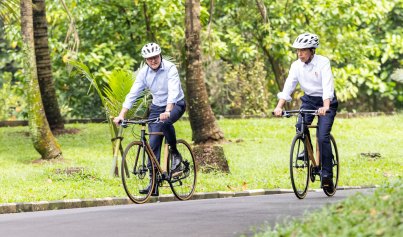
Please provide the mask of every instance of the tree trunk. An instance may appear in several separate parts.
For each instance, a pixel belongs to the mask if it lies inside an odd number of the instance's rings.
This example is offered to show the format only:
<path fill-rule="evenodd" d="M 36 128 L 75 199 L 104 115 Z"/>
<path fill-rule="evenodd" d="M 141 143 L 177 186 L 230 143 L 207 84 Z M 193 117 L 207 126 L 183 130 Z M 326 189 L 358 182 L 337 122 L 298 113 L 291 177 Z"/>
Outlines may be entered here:
<path fill-rule="evenodd" d="M 155 36 L 153 32 L 152 33 L 151 24 L 151 20 L 149 15 L 147 5 L 145 1 L 143 4 L 143 12 L 145 20 L 146 26 L 147 39 L 150 41 L 156 42 L 155 41 Z"/>
<path fill-rule="evenodd" d="M 224 136 L 217 123 L 209 102 L 208 96 L 204 80 L 201 55 L 200 36 L 201 27 L 200 22 L 200 0 L 186 0 L 185 7 L 186 14 L 185 18 L 186 32 L 186 85 L 187 97 L 189 108 L 189 117 L 192 129 L 192 137 L 197 146 L 194 147 L 195 151 L 197 165 L 207 167 L 215 167 L 215 169 L 225 172 L 229 172 L 228 163 L 225 157 L 222 146 L 214 146 L 213 144 L 224 140 Z M 204 153 L 208 153 L 210 159 L 206 160 Z"/>
<path fill-rule="evenodd" d="M 52 130 L 59 129 L 64 129 L 64 121 L 61 115 L 57 99 L 56 92 L 52 76 L 52 71 L 49 47 L 48 38 L 48 29 L 46 15 L 45 0 L 31 0 L 35 7 L 33 9 L 33 24 L 36 62 L 37 70 L 37 74 L 42 100 L 44 106 L 46 117 Z"/>
<path fill-rule="evenodd" d="M 31 139 L 36 150 L 41 154 L 41 158 L 46 160 L 56 158 L 62 158 L 60 146 L 57 142 L 52 133 L 45 115 L 40 92 L 37 75 L 34 40 L 33 29 L 33 13 L 31 0 L 21 0 L 21 28 L 24 46 L 23 47 L 25 54 L 24 72 L 26 76 L 28 83 L 27 93 L 28 97 L 28 115 Z"/>
<path fill-rule="evenodd" d="M 185 22 L 186 26 L 186 82 L 187 96 L 189 107 L 189 113 L 190 121 L 193 132 L 193 140 L 197 143 L 201 143 L 218 142 L 224 140 L 224 135 L 218 126 L 210 105 L 204 80 L 202 65 L 200 41 L 200 32 L 201 28 L 200 23 L 200 0 L 186 0 L 186 18 Z"/>

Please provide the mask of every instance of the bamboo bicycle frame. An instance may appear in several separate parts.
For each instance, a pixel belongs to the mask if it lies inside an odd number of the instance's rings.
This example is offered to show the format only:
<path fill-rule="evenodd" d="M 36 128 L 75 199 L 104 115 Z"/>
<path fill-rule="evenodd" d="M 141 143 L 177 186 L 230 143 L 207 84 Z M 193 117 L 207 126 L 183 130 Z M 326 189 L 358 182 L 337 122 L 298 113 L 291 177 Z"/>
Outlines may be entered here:
<path fill-rule="evenodd" d="M 147 151 L 151 156 L 152 162 L 156 164 L 156 166 L 155 166 L 161 174 L 166 175 L 168 170 L 167 167 L 168 163 L 168 159 L 169 149 L 168 145 L 165 141 L 164 143 L 164 155 L 161 160 L 161 166 L 160 164 L 157 160 L 156 156 L 152 150 L 148 142 L 145 137 L 145 136 L 150 135 L 156 135 L 163 136 L 163 132 L 154 132 L 146 133 L 146 126 L 142 124 L 141 131 L 141 138 L 140 142 L 144 144 Z M 120 151 L 123 156 L 122 145 L 121 147 L 121 142 L 123 139 L 123 127 L 119 127 L 116 136 L 113 140 L 114 144 L 113 161 L 112 175 L 119 176 L 117 172 L 118 162 L 119 153 Z M 125 168 L 127 172 L 128 170 L 125 163 Z"/>
<path fill-rule="evenodd" d="M 318 142 L 316 139 L 316 156 L 314 157 L 313 151 L 312 149 L 311 138 L 310 134 L 309 137 L 307 132 L 306 135 L 307 136 L 308 136 L 307 142 L 307 146 L 308 156 L 312 163 L 314 167 L 318 167 L 319 165 L 320 159 L 320 155 Z M 308 125 L 307 128 L 316 128 L 319 126 L 315 125 Z"/>
<path fill-rule="evenodd" d="M 168 145 L 164 139 L 164 154 L 159 163 L 150 145 L 145 137 L 145 136 L 150 135 L 154 135 L 163 136 L 163 132 L 151 132 L 147 133 L 146 130 L 146 126 L 142 124 L 141 129 L 141 137 L 140 142 L 141 142 L 146 146 L 144 146 L 147 151 L 151 156 L 152 157 L 149 157 L 155 165 L 155 166 L 158 170 L 158 172 L 164 176 L 167 175 L 168 157 L 169 152 Z"/>

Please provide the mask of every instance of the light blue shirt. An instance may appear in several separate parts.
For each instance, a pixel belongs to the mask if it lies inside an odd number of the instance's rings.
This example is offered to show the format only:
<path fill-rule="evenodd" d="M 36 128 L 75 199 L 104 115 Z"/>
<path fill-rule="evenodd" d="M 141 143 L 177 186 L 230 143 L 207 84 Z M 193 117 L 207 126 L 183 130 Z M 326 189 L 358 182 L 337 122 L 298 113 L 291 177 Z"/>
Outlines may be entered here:
<path fill-rule="evenodd" d="M 282 92 L 277 95 L 279 99 L 283 99 L 287 101 L 291 101 L 291 95 L 295 88 L 298 82 L 300 84 L 301 88 L 306 94 L 311 96 L 322 97 L 323 100 L 329 99 L 332 100 L 334 96 L 334 81 L 329 59 L 323 56 L 314 54 L 314 57 L 310 63 L 306 64 L 299 59 L 293 62 L 292 64 Z"/>
<path fill-rule="evenodd" d="M 182 89 L 177 68 L 174 64 L 164 59 L 162 59 L 160 68 L 156 71 L 153 70 L 147 65 L 140 69 L 138 73 L 135 81 L 132 86 L 130 91 L 127 95 L 123 104 L 124 108 L 130 109 L 138 98 L 143 90 L 149 89 L 153 97 L 152 104 L 159 106 L 165 106 L 169 103 L 176 103 L 184 98 L 184 93 Z"/>

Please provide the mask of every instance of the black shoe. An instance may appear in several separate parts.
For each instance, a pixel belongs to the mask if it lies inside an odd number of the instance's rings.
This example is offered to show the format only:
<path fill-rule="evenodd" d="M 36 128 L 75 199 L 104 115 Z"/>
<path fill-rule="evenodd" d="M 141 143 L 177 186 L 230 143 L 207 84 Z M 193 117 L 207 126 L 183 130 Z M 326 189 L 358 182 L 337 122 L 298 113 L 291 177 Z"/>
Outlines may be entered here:
<path fill-rule="evenodd" d="M 332 176 L 328 175 L 323 175 L 322 178 L 322 188 L 326 190 L 327 192 L 332 193 L 334 192 L 334 185 L 333 181 Z"/>
<path fill-rule="evenodd" d="M 303 151 L 299 153 L 297 157 L 297 161 L 298 160 L 304 161 L 305 153 L 305 151 Z"/>
<path fill-rule="evenodd" d="M 139 191 L 140 194 L 146 194 L 150 191 L 151 185 L 151 181 L 150 181 L 147 187 Z"/>
<path fill-rule="evenodd" d="M 171 169 L 172 173 L 174 173 L 180 171 L 181 167 L 182 157 L 180 153 L 178 152 L 172 152 L 172 158 Z"/>
<path fill-rule="evenodd" d="M 151 196 L 159 196 L 159 194 L 158 185 L 156 181 L 154 187 L 154 188 L 151 194 Z M 149 191 L 151 187 L 151 181 L 146 188 L 139 191 L 140 194 L 147 194 Z"/>

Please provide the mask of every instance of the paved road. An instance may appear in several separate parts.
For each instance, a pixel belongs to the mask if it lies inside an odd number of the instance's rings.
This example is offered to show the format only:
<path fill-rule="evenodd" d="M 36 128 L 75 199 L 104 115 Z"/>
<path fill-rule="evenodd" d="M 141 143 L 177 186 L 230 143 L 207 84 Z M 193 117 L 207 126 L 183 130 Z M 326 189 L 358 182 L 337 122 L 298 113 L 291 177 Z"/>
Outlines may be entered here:
<path fill-rule="evenodd" d="M 372 193 L 373 189 L 339 190 L 335 197 L 329 198 L 322 192 L 309 192 L 305 200 L 299 200 L 292 194 L 267 195 L 217 199 L 168 202 L 136 205 L 113 206 L 62 210 L 0 215 L 0 236 L 15 237 L 23 236 L 38 237 L 88 236 L 95 237 L 164 236 L 238 236 L 242 234 L 249 236 L 266 225 L 274 226 L 275 223 L 280 222 L 291 216 L 296 217 L 300 216 L 307 210 L 321 207 L 327 204 L 337 202 L 357 192 Z"/>

